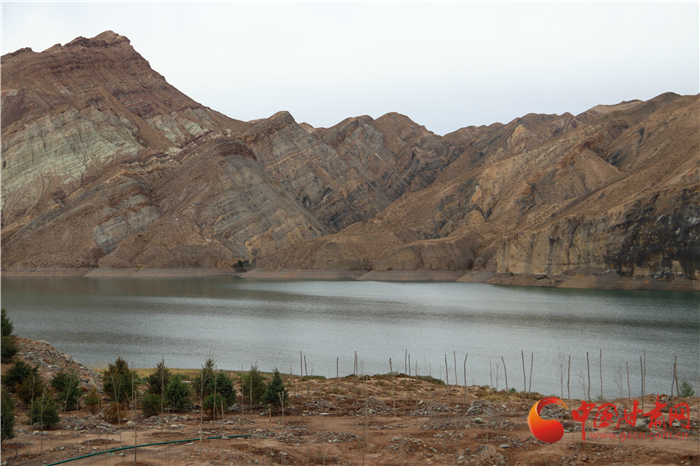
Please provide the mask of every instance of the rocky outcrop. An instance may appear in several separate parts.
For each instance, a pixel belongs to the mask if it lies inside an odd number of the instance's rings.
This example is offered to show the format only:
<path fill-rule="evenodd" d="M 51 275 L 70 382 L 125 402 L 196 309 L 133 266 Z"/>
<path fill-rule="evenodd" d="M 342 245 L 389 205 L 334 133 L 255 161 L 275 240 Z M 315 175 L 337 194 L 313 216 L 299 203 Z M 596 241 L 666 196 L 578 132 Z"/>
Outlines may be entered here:
<path fill-rule="evenodd" d="M 401 114 L 351 117 L 329 128 L 314 128 L 284 111 L 254 122 L 239 122 L 198 104 L 167 83 L 131 46 L 127 38 L 109 31 L 91 39 L 80 38 L 37 54 L 26 48 L 2 57 L 2 269 L 96 268 L 121 269 L 203 267 L 229 267 L 243 260 L 268 269 L 307 269 L 310 277 L 334 269 L 362 270 L 392 276 L 421 271 L 485 271 L 506 280 L 510 273 L 550 278 L 569 270 L 613 270 L 628 276 L 695 279 L 700 268 L 699 97 L 664 94 L 650 100 L 597 106 L 578 115 L 525 115 L 506 124 L 463 128 L 440 138 Z"/>
<path fill-rule="evenodd" d="M 405 194 L 372 220 L 354 225 L 336 234 L 296 246 L 293 251 L 283 250 L 260 263 L 264 266 L 313 267 L 320 262 L 330 263 L 329 244 L 333 249 L 334 266 L 383 270 L 482 268 L 497 272 L 560 274 L 573 267 L 591 266 L 635 276 L 667 276 L 676 260 L 684 276 L 694 278 L 700 265 L 698 171 L 700 164 L 698 122 L 698 97 L 665 94 L 647 102 L 634 102 L 594 109 L 579 116 L 527 116 L 505 125 L 464 129 L 442 139 L 452 141 L 457 158 L 429 187 Z M 395 232 L 411 232 L 398 239 Z"/>
<path fill-rule="evenodd" d="M 271 117 L 260 121 L 240 135 L 240 139 L 250 146 L 283 188 L 320 221 L 331 232 L 336 232 L 354 223 L 374 217 L 408 190 L 417 190 L 430 184 L 447 165 L 447 151 L 440 138 L 402 115 L 392 113 L 375 120 L 367 116 L 349 118 L 332 128 L 314 130 L 307 124 L 302 128 L 288 112 L 279 112 Z"/>
<path fill-rule="evenodd" d="M 78 38 L 64 46 L 56 45 L 41 53 L 25 49 L 2 56 L 2 213 L 3 241 L 47 211 L 62 207 L 64 200 L 117 165 L 132 162 L 155 152 L 174 156 L 189 144 L 209 136 L 220 136 L 244 129 L 248 124 L 233 120 L 202 106 L 170 86 L 131 46 L 127 38 L 109 31 L 92 39 Z M 167 157 L 162 157 L 161 162 L 168 163 Z M 124 229 L 115 224 L 118 231 Z"/>
<path fill-rule="evenodd" d="M 57 45 L 39 54 L 26 49 L 2 57 L 2 232 L 3 268 L 80 267 L 184 267 L 229 266 L 240 260 L 254 260 L 261 253 L 324 234 L 327 230 L 275 181 L 250 147 L 232 137 L 250 126 L 203 107 L 169 85 L 130 45 L 128 39 L 109 31 L 91 39 L 79 38 L 64 46 Z"/>

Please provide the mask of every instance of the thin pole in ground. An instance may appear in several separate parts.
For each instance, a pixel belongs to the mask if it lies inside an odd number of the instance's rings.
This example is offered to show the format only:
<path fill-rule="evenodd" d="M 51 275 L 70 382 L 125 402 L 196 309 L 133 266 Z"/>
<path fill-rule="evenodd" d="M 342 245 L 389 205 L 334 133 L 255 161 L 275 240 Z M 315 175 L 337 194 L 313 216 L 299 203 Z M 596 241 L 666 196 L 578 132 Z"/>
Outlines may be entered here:
<path fill-rule="evenodd" d="M 643 359 L 641 355 L 640 357 L 640 361 L 641 381 L 641 386 L 642 406 L 642 411 L 644 411 L 645 390 L 644 389 L 644 372 Z"/>
<path fill-rule="evenodd" d="M 395 414 L 396 406 L 396 398 L 394 382 L 393 375 L 393 369 L 392 362 L 391 358 L 389 358 L 390 368 L 390 377 L 392 385 L 392 390 L 393 406 L 394 412 Z"/>
<path fill-rule="evenodd" d="M 601 393 L 601 400 L 605 399 L 604 398 L 603 385 L 603 379 L 602 360 L 602 349 L 601 347 L 600 352 L 599 369 L 600 373 Z"/>
<path fill-rule="evenodd" d="M 132 373 L 130 375 L 131 384 L 132 412 L 132 421 L 134 429 L 134 465 L 138 464 L 137 463 L 137 434 L 135 406 L 134 380 L 133 360 L 131 363 L 131 369 Z"/>
<path fill-rule="evenodd" d="M 628 397 L 629 405 L 632 406 L 631 393 L 631 389 L 629 371 L 629 364 L 627 360 L 626 363 L 627 375 L 628 393 Z"/>
<path fill-rule="evenodd" d="M 568 358 L 567 385 L 567 396 L 569 404 L 570 407 L 571 405 L 570 386 L 570 377 L 571 361 L 571 357 L 570 354 Z"/>
<path fill-rule="evenodd" d="M 310 390 L 310 382 L 308 372 L 308 368 L 306 358 L 304 355 L 304 366 L 306 375 L 307 389 L 307 399 L 309 398 Z"/>
<path fill-rule="evenodd" d="M 467 376 L 466 365 L 468 357 L 468 353 L 466 353 L 464 363 L 464 402 L 466 406 L 467 385 Z"/>
<path fill-rule="evenodd" d="M 453 351 L 454 362 L 455 376 L 455 388 L 457 388 L 458 384 L 457 364 L 456 355 L 456 351 Z"/>
<path fill-rule="evenodd" d="M 534 362 L 534 352 L 532 352 L 531 355 L 531 363 L 529 379 L 529 384 L 528 393 L 531 393 L 532 377 L 533 368 Z"/>
<path fill-rule="evenodd" d="M 677 356 L 675 356 L 674 363 L 674 379 L 675 377 L 677 395 L 680 396 L 680 391 L 679 389 L 680 387 L 677 374 Z"/>
<path fill-rule="evenodd" d="M 524 387 L 523 391 L 525 395 L 526 399 L 528 399 L 527 392 L 527 379 L 525 369 L 524 354 L 523 350 L 521 350 L 521 354 L 523 371 L 524 383 Z"/>
<path fill-rule="evenodd" d="M 446 386 L 449 387 L 449 370 L 448 368 L 447 357 L 445 353 L 445 357 L 446 375 Z"/>
<path fill-rule="evenodd" d="M 586 353 L 587 359 L 587 366 L 588 378 L 588 382 L 587 397 L 589 403 L 590 401 L 590 388 L 591 384 L 590 379 L 590 365 L 589 354 L 588 352 Z"/>

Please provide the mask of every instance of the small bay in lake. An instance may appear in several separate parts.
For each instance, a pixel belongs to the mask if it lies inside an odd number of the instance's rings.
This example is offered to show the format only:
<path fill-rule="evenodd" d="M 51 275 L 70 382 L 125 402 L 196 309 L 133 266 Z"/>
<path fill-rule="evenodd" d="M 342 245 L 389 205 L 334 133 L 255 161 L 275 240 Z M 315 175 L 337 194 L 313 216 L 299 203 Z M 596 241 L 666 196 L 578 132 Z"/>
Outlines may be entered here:
<path fill-rule="evenodd" d="M 633 396 L 640 394 L 640 358 L 646 350 L 647 368 L 646 393 L 670 393 L 674 358 L 678 357 L 679 380 L 686 378 L 697 390 L 700 361 L 700 292 L 575 290 L 445 282 L 263 281 L 225 277 L 151 279 L 62 277 L 2 277 L 2 306 L 7 309 L 18 336 L 46 341 L 86 365 L 103 366 L 121 356 L 138 367 L 154 367 L 163 356 L 168 367 L 197 368 L 212 354 L 220 369 L 246 369 L 256 362 L 261 370 L 300 373 L 300 350 L 306 357 L 309 374 L 336 377 L 336 357 L 341 377 L 353 373 L 355 351 L 363 374 L 389 373 L 389 357 L 396 372 L 406 372 L 405 350 L 411 355 L 411 372 L 446 379 L 445 354 L 447 358 L 450 384 L 455 382 L 455 357 L 458 384 L 464 384 L 464 360 L 467 352 L 467 384 L 505 387 L 502 356 L 505 360 L 509 387 L 523 390 L 523 350 L 528 380 L 533 352 L 532 391 L 557 395 L 567 396 L 568 359 L 571 355 L 570 388 L 572 397 L 581 398 L 588 389 L 587 351 L 590 359 L 591 397 L 600 395 L 600 349 L 603 357 L 603 384 L 605 397 L 627 396 L 627 362 Z"/>

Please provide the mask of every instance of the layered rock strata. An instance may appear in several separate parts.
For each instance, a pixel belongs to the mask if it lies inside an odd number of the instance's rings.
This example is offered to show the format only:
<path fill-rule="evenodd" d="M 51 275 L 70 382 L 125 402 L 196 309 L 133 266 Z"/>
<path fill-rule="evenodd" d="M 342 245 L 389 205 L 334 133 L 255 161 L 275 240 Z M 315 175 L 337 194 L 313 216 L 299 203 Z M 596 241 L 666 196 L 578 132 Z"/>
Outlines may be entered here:
<path fill-rule="evenodd" d="M 454 277 L 465 270 L 550 276 L 584 268 L 640 277 L 695 279 L 700 268 L 700 168 L 699 97 L 664 94 L 650 100 L 597 106 L 578 115 L 525 115 L 506 124 L 462 128 L 441 138 L 401 114 L 351 117 L 327 129 L 297 123 L 288 111 L 251 122 L 236 121 L 197 103 L 167 83 L 131 46 L 127 38 L 109 31 L 90 39 L 83 38 L 36 53 L 26 48 L 2 57 L 2 266 L 4 270 L 63 268 L 139 269 L 143 268 L 230 267 L 245 261 L 267 269 L 348 269 L 400 277 L 399 271 L 448 271 Z"/>

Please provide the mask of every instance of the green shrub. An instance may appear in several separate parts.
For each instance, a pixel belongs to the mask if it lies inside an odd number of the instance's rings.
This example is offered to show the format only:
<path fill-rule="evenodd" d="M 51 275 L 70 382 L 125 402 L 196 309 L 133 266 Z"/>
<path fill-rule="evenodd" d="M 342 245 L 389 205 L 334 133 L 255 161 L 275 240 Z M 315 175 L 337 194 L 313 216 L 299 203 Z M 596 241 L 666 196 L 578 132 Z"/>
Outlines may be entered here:
<path fill-rule="evenodd" d="M 431 383 L 437 385 L 445 385 L 445 383 L 443 380 L 434 378 L 431 376 L 416 376 L 417 379 Z"/>
<path fill-rule="evenodd" d="M 241 376 L 241 390 L 242 396 L 241 403 L 247 403 L 251 406 L 259 404 L 262 402 L 266 389 L 265 381 L 258 369 L 257 365 L 251 365 L 249 373 Z"/>
<path fill-rule="evenodd" d="M 67 371 L 63 370 L 59 371 L 50 382 L 56 393 L 58 403 L 64 407 L 65 411 L 69 411 L 79 409 L 79 399 L 82 394 L 79 384 L 80 381 L 78 376 L 73 369 Z"/>
<path fill-rule="evenodd" d="M 14 362 L 14 363 L 2 378 L 3 385 L 12 393 L 16 392 L 18 384 L 20 384 L 33 373 L 38 374 L 38 365 L 33 368 L 23 361 L 19 360 Z"/>
<path fill-rule="evenodd" d="M 84 404 L 89 412 L 94 415 L 99 412 L 101 403 L 101 398 L 97 392 L 96 388 L 94 386 L 90 392 L 86 395 L 84 400 Z"/>
<path fill-rule="evenodd" d="M 181 374 L 175 374 L 170 379 L 166 387 L 165 394 L 165 404 L 172 410 L 178 412 L 184 411 L 190 407 L 190 399 L 191 393 L 189 384 L 183 382 Z"/>
<path fill-rule="evenodd" d="M 1 420 L 1 440 L 4 441 L 15 437 L 14 432 L 15 421 L 14 404 L 7 391 L 3 391 L 2 396 L 0 416 Z"/>
<path fill-rule="evenodd" d="M 199 373 L 192 382 L 192 387 L 195 394 L 203 399 L 211 393 L 214 391 L 209 389 L 214 385 L 214 368 L 215 362 L 212 358 L 208 358 Z"/>
<path fill-rule="evenodd" d="M 214 412 L 221 413 L 227 409 L 230 405 L 227 400 L 223 395 L 217 393 L 215 394 L 211 394 L 204 399 L 203 404 L 203 408 L 209 415 L 212 418 L 216 417 Z"/>
<path fill-rule="evenodd" d="M 60 419 L 58 413 L 58 408 L 52 396 L 48 393 L 44 393 L 44 395 L 35 399 L 31 411 L 31 424 L 38 424 L 43 428 L 50 428 L 58 424 Z"/>
<path fill-rule="evenodd" d="M 124 404 L 116 402 L 112 402 L 104 413 L 106 421 L 112 424 L 116 423 L 120 424 L 123 417 L 126 413 L 126 408 Z"/>
<path fill-rule="evenodd" d="M 144 417 L 148 418 L 149 417 L 160 414 L 162 406 L 162 400 L 160 396 L 152 393 L 146 394 L 141 402 L 141 406 Z"/>
<path fill-rule="evenodd" d="M 681 385 L 679 393 L 679 396 L 685 398 L 693 397 L 695 394 L 695 392 L 692 386 L 688 380 L 684 379 L 683 378 Z"/>
<path fill-rule="evenodd" d="M 272 379 L 268 382 L 266 391 L 264 397 L 264 402 L 273 406 L 278 407 L 282 406 L 282 401 L 284 402 L 284 406 L 288 406 L 288 391 L 285 386 L 279 370 L 275 367 Z"/>
<path fill-rule="evenodd" d="M 1 336 L 10 336 L 13 331 L 13 325 L 7 316 L 7 312 L 5 308 L 2 308 L 0 312 L 1 312 L 1 328 L 0 332 Z"/>
<path fill-rule="evenodd" d="M 3 335 L 0 339 L 0 359 L 3 364 L 7 364 L 11 363 L 14 357 L 19 351 L 19 347 L 16 345 L 14 336 L 5 336 Z"/>
<path fill-rule="evenodd" d="M 121 403 L 128 400 L 132 397 L 136 387 L 136 380 L 137 376 L 136 371 L 130 370 L 127 363 L 123 358 L 119 357 L 114 364 L 110 363 L 104 375 L 104 393 L 112 400 Z"/>
<path fill-rule="evenodd" d="M 22 381 L 17 387 L 16 393 L 24 403 L 28 405 L 35 399 L 42 397 L 45 391 L 45 386 L 43 381 L 39 375 L 35 372 L 31 372 L 29 376 Z"/>
<path fill-rule="evenodd" d="M 0 359 L 3 364 L 6 364 L 12 362 L 13 357 L 18 353 L 19 349 L 15 342 L 15 338 L 12 334 L 13 328 L 13 324 L 6 315 L 6 311 L 3 307 L 1 310 L 1 326 Z"/>
<path fill-rule="evenodd" d="M 148 376 L 148 392 L 160 396 L 162 396 L 169 382 L 171 374 L 167 367 L 165 367 L 163 360 L 157 364 L 156 368 L 153 373 Z"/>
<path fill-rule="evenodd" d="M 223 371 L 214 372 L 214 366 L 215 362 L 210 357 L 205 363 L 201 370 L 199 375 L 193 380 L 193 387 L 195 394 L 203 399 L 207 398 L 211 394 L 217 393 L 221 395 L 226 399 L 227 407 L 233 405 L 236 400 L 236 394 L 232 379 Z"/>

